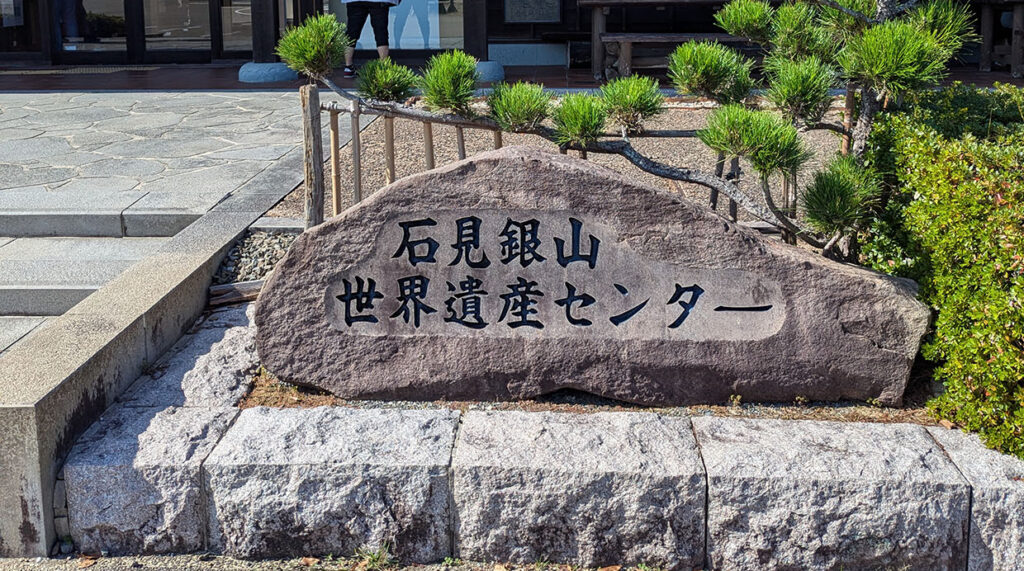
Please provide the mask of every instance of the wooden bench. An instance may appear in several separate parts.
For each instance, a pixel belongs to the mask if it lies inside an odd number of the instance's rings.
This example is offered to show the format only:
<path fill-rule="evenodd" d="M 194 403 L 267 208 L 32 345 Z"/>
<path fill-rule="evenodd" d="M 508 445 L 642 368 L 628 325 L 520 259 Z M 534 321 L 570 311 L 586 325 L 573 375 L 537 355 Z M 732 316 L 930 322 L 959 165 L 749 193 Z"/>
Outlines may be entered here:
<path fill-rule="evenodd" d="M 633 44 L 670 45 L 676 45 L 693 41 L 716 41 L 722 43 L 747 43 L 746 39 L 724 34 L 707 33 L 703 34 L 685 33 L 601 33 L 600 38 L 605 50 L 604 60 L 607 65 L 603 71 L 606 78 L 611 79 L 617 76 L 626 76 L 631 75 L 633 69 L 654 68 L 667 68 L 667 61 L 665 57 L 633 58 Z"/>

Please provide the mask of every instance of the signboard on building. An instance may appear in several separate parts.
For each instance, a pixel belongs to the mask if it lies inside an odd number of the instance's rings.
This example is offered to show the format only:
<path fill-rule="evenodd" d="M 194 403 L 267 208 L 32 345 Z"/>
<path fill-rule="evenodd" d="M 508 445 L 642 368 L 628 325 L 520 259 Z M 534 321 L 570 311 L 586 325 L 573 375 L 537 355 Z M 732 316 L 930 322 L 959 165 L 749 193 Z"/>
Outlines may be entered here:
<path fill-rule="evenodd" d="M 504 2 L 505 23 L 561 23 L 561 0 L 508 0 Z"/>

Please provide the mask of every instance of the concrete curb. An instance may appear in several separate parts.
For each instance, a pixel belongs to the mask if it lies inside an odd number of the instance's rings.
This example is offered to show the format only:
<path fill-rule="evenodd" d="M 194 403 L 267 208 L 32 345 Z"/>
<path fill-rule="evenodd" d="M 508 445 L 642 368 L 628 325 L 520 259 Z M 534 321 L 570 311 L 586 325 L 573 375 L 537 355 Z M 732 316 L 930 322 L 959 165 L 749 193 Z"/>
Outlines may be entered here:
<path fill-rule="evenodd" d="M 56 537 L 53 523 L 52 494 L 59 466 L 77 437 L 139 376 L 147 365 L 154 362 L 186 331 L 205 308 L 208 285 L 225 252 L 247 228 L 302 181 L 302 152 L 300 148 L 282 157 L 276 168 L 263 171 L 168 241 L 155 254 L 145 258 L 27 339 L 0 355 L 0 481 L 0 557 L 48 555 Z"/>

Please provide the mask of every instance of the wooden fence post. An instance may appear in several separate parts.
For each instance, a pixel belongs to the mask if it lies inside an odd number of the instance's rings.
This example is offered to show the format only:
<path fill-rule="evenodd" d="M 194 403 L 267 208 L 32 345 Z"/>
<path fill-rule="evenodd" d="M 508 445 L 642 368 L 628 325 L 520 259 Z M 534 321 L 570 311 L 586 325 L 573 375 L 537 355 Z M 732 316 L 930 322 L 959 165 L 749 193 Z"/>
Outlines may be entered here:
<path fill-rule="evenodd" d="M 494 143 L 494 148 L 499 149 L 503 147 L 502 132 L 497 130 L 493 131 Z"/>
<path fill-rule="evenodd" d="M 432 127 L 432 123 L 425 121 L 423 125 L 424 144 L 425 162 L 426 170 L 431 170 L 435 168 L 435 158 Z"/>
<path fill-rule="evenodd" d="M 316 85 L 305 85 L 300 88 L 300 99 L 302 107 L 303 121 L 304 147 L 305 216 L 305 228 L 309 229 L 323 223 L 324 191 L 322 138 L 320 105 L 318 91 Z"/>
<path fill-rule="evenodd" d="M 458 152 L 458 158 L 461 160 L 466 158 L 466 152 L 465 145 L 464 132 L 462 127 L 457 126 L 455 127 L 456 133 L 457 144 Z"/>
<path fill-rule="evenodd" d="M 358 101 L 350 101 L 351 133 L 352 163 L 353 173 L 353 205 L 358 204 L 361 200 L 361 162 L 360 127 L 359 123 L 360 109 Z"/>
<path fill-rule="evenodd" d="M 394 123 L 394 117 L 388 114 L 384 114 L 385 140 L 385 184 L 391 184 L 396 180 L 395 165 Z"/>
<path fill-rule="evenodd" d="M 740 170 L 739 157 L 732 157 L 730 165 L 730 176 L 735 184 L 739 184 Z M 738 212 L 737 203 L 730 197 L 728 207 L 729 217 L 733 222 L 737 222 Z"/>
<path fill-rule="evenodd" d="M 340 168 L 339 164 L 340 144 L 338 111 L 330 111 L 330 131 L 331 151 L 330 151 L 332 175 L 332 216 L 337 216 L 340 212 Z"/>

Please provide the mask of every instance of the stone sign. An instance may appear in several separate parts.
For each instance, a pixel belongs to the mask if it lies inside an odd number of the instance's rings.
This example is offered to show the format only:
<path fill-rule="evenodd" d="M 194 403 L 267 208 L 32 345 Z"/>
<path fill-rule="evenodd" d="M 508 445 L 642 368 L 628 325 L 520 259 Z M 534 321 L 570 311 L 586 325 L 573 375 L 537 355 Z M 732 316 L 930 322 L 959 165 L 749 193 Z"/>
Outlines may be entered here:
<path fill-rule="evenodd" d="M 671 193 L 641 186 L 591 163 L 526 147 L 510 147 L 397 182 L 346 213 L 299 237 L 260 295 L 256 314 L 258 348 L 264 365 L 284 381 L 326 389 L 347 398 L 444 399 L 503 399 L 531 397 L 566 387 L 647 405 L 722 402 L 735 393 L 747 400 L 791 401 L 799 396 L 817 401 L 849 398 L 899 402 L 930 313 L 914 298 L 915 284 L 821 258 L 814 253 L 769 241 Z"/>

